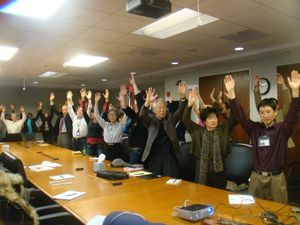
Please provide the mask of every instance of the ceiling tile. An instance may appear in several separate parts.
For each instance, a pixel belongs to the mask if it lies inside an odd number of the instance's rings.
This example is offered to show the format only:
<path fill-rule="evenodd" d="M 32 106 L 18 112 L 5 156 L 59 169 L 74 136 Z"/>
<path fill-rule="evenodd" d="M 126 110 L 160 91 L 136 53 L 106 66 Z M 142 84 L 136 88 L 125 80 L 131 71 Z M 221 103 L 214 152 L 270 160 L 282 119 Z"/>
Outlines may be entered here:
<path fill-rule="evenodd" d="M 211 39 L 213 37 L 206 35 L 202 34 L 191 31 L 186 31 L 188 32 L 181 33 L 177 35 L 167 38 L 166 40 L 170 41 L 177 42 L 185 44 L 200 45 L 201 42 Z"/>
<path fill-rule="evenodd" d="M 25 43 L 22 41 L 11 40 L 5 39 L 1 39 L 0 37 L 0 46 L 4 46 L 15 47 L 20 48 L 20 46 L 21 46 Z"/>
<path fill-rule="evenodd" d="M 155 42 L 145 46 L 147 48 L 151 48 L 163 50 L 171 50 L 180 48 L 186 45 L 184 45 L 184 44 L 176 42 L 169 41 L 163 40 L 156 40 Z"/>
<path fill-rule="evenodd" d="M 82 33 L 89 28 L 85 26 L 74 25 L 60 22 L 51 21 L 47 21 L 46 23 L 42 25 L 40 29 L 37 31 L 40 33 L 55 35 L 58 35 L 68 37 L 75 37 Z"/>
<path fill-rule="evenodd" d="M 43 44 L 39 43 L 27 42 L 23 45 L 22 46 L 22 50 L 34 51 L 41 52 L 45 52 L 49 53 L 54 51 L 60 47 L 59 45 Z"/>
<path fill-rule="evenodd" d="M 29 17 L 14 15 L 0 12 L 0 27 L 5 28 L 21 30 L 26 31 L 36 31 L 44 22 L 43 20 L 31 18 Z"/>
<path fill-rule="evenodd" d="M 205 1 L 199 3 L 199 11 L 202 13 L 206 14 L 222 19 L 235 15 L 240 14 L 260 6 L 261 5 L 257 3 L 250 0 L 205 0 Z"/>
<path fill-rule="evenodd" d="M 66 42 L 66 46 L 81 48 L 86 49 L 96 49 L 103 46 L 107 44 L 106 42 L 103 42 L 91 40 L 79 38 L 75 38 L 73 39 L 67 43 Z"/>
<path fill-rule="evenodd" d="M 101 28 L 107 30 L 117 30 L 124 33 L 132 33 L 132 32 L 141 28 L 149 24 L 150 23 L 144 20 L 136 19 L 135 19 L 123 16 L 115 15 L 111 15 L 100 22 L 93 27 Z"/>
<path fill-rule="evenodd" d="M 268 47 L 279 45 L 285 44 L 288 43 L 288 40 L 272 36 L 273 37 L 264 38 L 256 41 L 248 42 L 246 43 L 249 45 L 255 46 L 263 48 Z"/>
<path fill-rule="evenodd" d="M 194 32 L 198 32 L 203 34 L 212 36 L 217 37 L 219 37 L 234 33 L 242 31 L 248 29 L 244 27 L 237 25 L 236 24 L 221 20 L 219 20 L 212 23 L 207 24 L 203 26 L 201 26 L 193 30 Z"/>
<path fill-rule="evenodd" d="M 98 49 L 99 50 L 111 52 L 124 53 L 131 51 L 137 48 L 138 47 L 133 46 L 117 44 L 113 43 L 110 43 Z"/>
<path fill-rule="evenodd" d="M 28 41 L 29 42 L 31 42 L 43 44 L 58 45 L 63 45 L 67 43 L 71 38 L 63 36 L 52 35 L 50 34 L 44 34 L 36 32 Z"/>
<path fill-rule="evenodd" d="M 73 1 L 69 1 L 68 4 L 81 7 L 86 9 L 90 9 L 105 12 L 112 13 L 118 10 L 123 7 L 125 7 L 128 0 L 71 0 Z"/>
<path fill-rule="evenodd" d="M 155 42 L 156 40 L 157 39 L 153 38 L 142 36 L 131 34 L 129 34 L 113 42 L 115 42 L 116 43 L 129 45 L 134 46 L 139 46 L 144 47 L 142 46 L 148 45 Z"/>
<path fill-rule="evenodd" d="M 269 4 L 267 6 L 278 11 L 295 18 L 300 19 L 300 12 L 299 14 L 300 6 L 300 1 L 298 0 L 291 0 L 287 1 L 283 0 L 275 0 L 277 1 L 273 1 Z"/>
<path fill-rule="evenodd" d="M 231 18 L 226 18 L 226 22 L 227 21 L 238 24 L 239 25 L 255 29 L 260 26 L 269 24 L 278 21 L 283 20 L 288 18 L 289 17 L 285 15 L 272 9 L 262 6 L 260 7 L 256 8 L 235 16 L 229 17 Z M 251 18 L 253 19 L 248 19 Z"/>
<path fill-rule="evenodd" d="M 75 6 L 71 6 L 66 4 L 58 10 L 55 14 L 51 16 L 50 20 L 53 21 L 66 23 L 71 24 L 86 26 L 93 26 L 97 23 L 105 18 L 105 17 L 109 16 L 109 13 L 106 13 L 88 9 L 80 8 Z"/>
<path fill-rule="evenodd" d="M 19 41 L 27 41 L 33 34 L 33 32 L 27 31 L 16 30 L 3 28 L 0 28 L 0 39 L 5 39 Z"/>
<path fill-rule="evenodd" d="M 118 32 L 105 30 L 101 29 L 91 28 L 89 29 L 80 35 L 79 34 L 79 38 L 88 39 L 94 40 L 107 42 L 111 42 L 120 38 L 126 35 L 126 34 Z"/>

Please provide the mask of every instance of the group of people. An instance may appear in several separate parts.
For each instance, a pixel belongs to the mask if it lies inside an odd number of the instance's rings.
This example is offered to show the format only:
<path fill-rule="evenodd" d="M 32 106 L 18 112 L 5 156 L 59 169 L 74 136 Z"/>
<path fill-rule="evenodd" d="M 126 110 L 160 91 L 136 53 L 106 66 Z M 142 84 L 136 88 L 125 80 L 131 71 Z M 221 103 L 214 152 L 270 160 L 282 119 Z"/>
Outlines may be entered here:
<path fill-rule="evenodd" d="M 2 107 L 1 119 L 5 125 L 8 133 L 7 141 L 20 141 L 20 133 L 22 125 L 24 124 L 23 132 L 28 133 L 28 137 L 32 136 L 36 131 L 34 123 L 39 116 L 42 120 L 42 130 L 45 141 L 52 140 L 53 130 L 58 129 L 57 145 L 65 148 L 82 151 L 83 147 L 87 149 L 87 154 L 96 156 L 102 153 L 106 154 L 106 159 L 112 161 L 123 156 L 122 141 L 123 131 L 129 119 L 128 138 L 130 150 L 130 164 L 149 162 L 149 171 L 159 175 L 179 178 L 179 162 L 183 157 L 181 150 L 180 143 L 182 136 L 177 129 L 180 124 L 191 134 L 191 147 L 190 152 L 197 160 L 195 182 L 201 184 L 226 190 L 225 159 L 231 152 L 231 142 L 236 141 L 232 135 L 235 125 L 240 124 L 250 137 L 253 150 L 253 171 L 250 178 L 249 193 L 253 196 L 287 204 L 286 182 L 282 169 L 286 156 L 287 147 L 295 146 L 290 138 L 294 125 L 299 118 L 299 96 L 300 76 L 297 71 L 292 71 L 291 76 L 288 80 L 289 85 L 292 90 L 292 99 L 281 75 L 277 74 L 276 82 L 281 85 L 284 98 L 284 110 L 278 110 L 278 101 L 272 98 L 261 100 L 259 92 L 259 76 L 255 75 L 255 88 L 254 93 L 261 122 L 253 122 L 242 108 L 235 95 L 235 81 L 229 74 L 224 80 L 229 102 L 224 104 L 221 100 L 222 92 L 219 93 L 217 100 L 214 99 L 214 89 L 211 95 L 212 106 L 205 105 L 200 96 L 197 88 L 188 90 L 188 99 L 186 95 L 187 85 L 184 81 L 179 82 L 177 89 L 180 96 L 179 106 L 174 113 L 170 112 L 167 102 L 155 94 L 155 89 L 148 88 L 145 100 L 137 86 L 133 73 L 129 80 L 133 88 L 136 99 L 132 108 L 128 105 L 126 100 L 127 90 L 126 85 L 121 85 L 118 98 L 124 114 L 122 120 L 118 120 L 119 110 L 109 106 L 109 90 L 104 91 L 105 103 L 102 114 L 99 113 L 98 104 L 101 97 L 100 93 L 95 94 L 95 106 L 92 105 L 92 92 L 81 89 L 81 105 L 75 108 L 72 99 L 73 95 L 71 91 L 67 91 L 67 103 L 57 110 L 53 101 L 55 97 L 53 93 L 50 94 L 51 113 L 42 113 L 42 103 L 39 104 L 37 117 L 33 118 L 32 114 L 25 117 L 24 107 L 20 108 L 23 117 L 18 122 L 16 113 L 11 114 L 11 119 L 4 117 L 6 107 Z M 191 112 L 193 108 L 199 118 L 199 124 L 191 121 Z M 51 121 L 54 113 L 57 115 L 57 124 L 53 127 Z M 194 105 L 198 97 L 200 101 L 200 109 Z M 219 113 L 223 118 L 222 123 L 218 124 Z"/>

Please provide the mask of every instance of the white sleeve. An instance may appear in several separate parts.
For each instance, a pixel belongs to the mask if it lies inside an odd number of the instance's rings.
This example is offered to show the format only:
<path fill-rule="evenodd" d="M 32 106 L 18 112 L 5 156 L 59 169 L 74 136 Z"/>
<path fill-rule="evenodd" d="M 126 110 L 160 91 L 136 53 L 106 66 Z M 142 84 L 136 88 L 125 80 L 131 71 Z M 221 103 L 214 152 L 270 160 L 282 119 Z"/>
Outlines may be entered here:
<path fill-rule="evenodd" d="M 95 105 L 94 110 L 94 115 L 96 119 L 100 126 L 104 129 L 106 124 L 105 120 L 101 117 L 98 110 L 98 106 Z"/>
<path fill-rule="evenodd" d="M 69 115 L 72 120 L 73 121 L 76 115 L 75 114 L 71 105 L 68 105 L 68 111 Z"/>

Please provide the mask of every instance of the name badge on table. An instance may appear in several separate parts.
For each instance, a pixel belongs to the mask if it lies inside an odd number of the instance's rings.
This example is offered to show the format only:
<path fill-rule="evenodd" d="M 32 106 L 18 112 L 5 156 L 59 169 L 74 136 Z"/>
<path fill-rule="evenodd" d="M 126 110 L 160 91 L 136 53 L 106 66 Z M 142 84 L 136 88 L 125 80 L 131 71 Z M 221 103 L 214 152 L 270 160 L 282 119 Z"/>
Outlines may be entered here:
<path fill-rule="evenodd" d="M 262 136 L 258 138 L 258 146 L 261 147 L 270 146 L 270 137 L 268 136 Z"/>

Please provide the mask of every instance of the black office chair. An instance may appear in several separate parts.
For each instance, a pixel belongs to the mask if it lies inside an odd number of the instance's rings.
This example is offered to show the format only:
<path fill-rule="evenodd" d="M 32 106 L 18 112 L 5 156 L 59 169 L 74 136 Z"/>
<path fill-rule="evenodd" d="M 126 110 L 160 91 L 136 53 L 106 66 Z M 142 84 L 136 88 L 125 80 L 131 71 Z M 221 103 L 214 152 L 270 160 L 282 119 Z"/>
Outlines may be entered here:
<path fill-rule="evenodd" d="M 299 162 L 297 161 L 292 161 L 285 163 L 290 166 L 290 167 L 287 178 L 288 182 L 291 182 L 289 183 L 300 185 L 300 173 L 292 173 L 293 166 L 297 164 L 299 164 Z"/>
<path fill-rule="evenodd" d="M 192 142 L 186 142 L 181 144 L 182 153 L 183 155 L 183 159 L 179 161 L 179 165 L 180 179 L 192 182 L 194 182 L 195 177 L 196 167 L 197 160 L 193 155 L 189 154 L 191 143 Z"/>
<path fill-rule="evenodd" d="M 60 206 L 47 196 L 38 189 L 30 187 L 30 183 L 27 179 L 23 164 L 21 160 L 9 152 L 5 151 L 0 154 L 0 161 L 2 170 L 8 172 L 15 174 L 19 174 L 23 178 L 24 194 L 25 192 L 24 199 L 27 200 L 33 206 L 34 206 L 39 215 L 38 221 L 42 222 L 39 224 L 55 224 L 54 221 L 64 220 L 63 216 L 69 218 L 64 221 L 69 221 L 72 216 L 67 212 Z M 21 190 L 16 190 L 19 192 Z"/>
<path fill-rule="evenodd" d="M 131 152 L 130 147 L 128 141 L 128 136 L 126 136 L 122 138 L 122 143 L 121 143 L 123 150 L 123 156 L 122 158 L 124 162 L 129 163 L 130 161 L 130 150 Z"/>
<path fill-rule="evenodd" d="M 233 181 L 238 185 L 243 184 L 241 183 L 249 184 L 249 178 L 252 172 L 253 166 L 252 161 L 252 146 L 248 144 L 238 143 L 235 143 L 231 144 L 232 151 L 225 160 L 226 168 L 226 172 L 227 180 L 229 181 Z"/>

